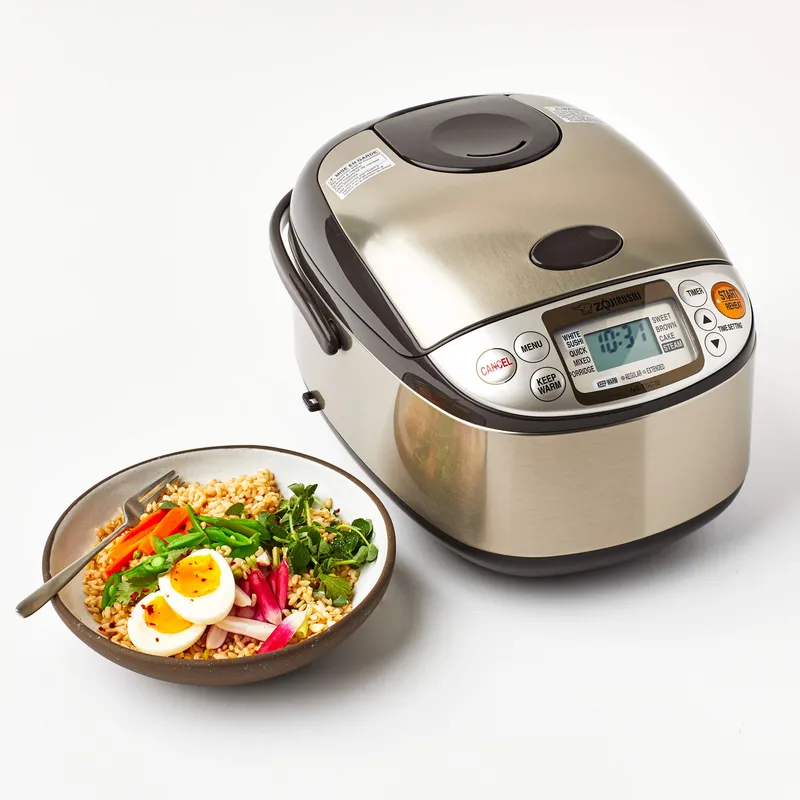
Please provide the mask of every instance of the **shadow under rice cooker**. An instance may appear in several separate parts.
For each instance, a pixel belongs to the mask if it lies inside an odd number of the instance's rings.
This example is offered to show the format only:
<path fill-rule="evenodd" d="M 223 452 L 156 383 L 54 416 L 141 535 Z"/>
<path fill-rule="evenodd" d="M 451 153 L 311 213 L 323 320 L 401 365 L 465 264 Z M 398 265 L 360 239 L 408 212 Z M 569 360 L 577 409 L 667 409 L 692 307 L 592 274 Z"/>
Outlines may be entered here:
<path fill-rule="evenodd" d="M 446 100 L 411 108 L 350 129 L 318 149 L 273 215 L 269 237 L 276 266 L 296 306 L 295 346 L 309 410 L 319 411 L 362 463 L 427 529 L 459 554 L 486 567 L 514 574 L 550 575 L 609 565 L 671 541 L 708 523 L 731 503 L 745 480 L 749 456 L 755 337 L 752 306 L 739 274 L 706 222 L 670 180 L 639 150 L 596 117 L 555 99 L 526 95 L 485 95 Z"/>

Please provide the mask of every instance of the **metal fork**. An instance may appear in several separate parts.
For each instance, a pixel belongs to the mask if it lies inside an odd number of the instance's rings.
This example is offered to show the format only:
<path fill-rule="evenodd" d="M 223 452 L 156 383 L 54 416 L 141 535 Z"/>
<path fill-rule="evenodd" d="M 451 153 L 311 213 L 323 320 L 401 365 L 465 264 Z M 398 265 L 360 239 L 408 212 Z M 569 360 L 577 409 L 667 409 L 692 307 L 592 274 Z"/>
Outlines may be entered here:
<path fill-rule="evenodd" d="M 176 472 L 171 470 L 127 500 L 123 507 L 124 521 L 113 531 L 86 554 L 73 562 L 51 578 L 17 605 L 16 610 L 23 618 L 33 614 L 54 597 L 72 580 L 76 577 L 93 558 L 125 531 L 129 529 L 140 520 L 148 504 L 159 497 L 169 485 L 180 480 Z"/>

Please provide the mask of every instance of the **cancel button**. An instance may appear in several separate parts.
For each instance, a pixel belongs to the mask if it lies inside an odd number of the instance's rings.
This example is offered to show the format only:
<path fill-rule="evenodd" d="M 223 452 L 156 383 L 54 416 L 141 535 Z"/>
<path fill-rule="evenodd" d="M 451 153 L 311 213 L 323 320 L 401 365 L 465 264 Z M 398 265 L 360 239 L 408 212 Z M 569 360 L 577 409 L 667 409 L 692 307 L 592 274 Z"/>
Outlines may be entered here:
<path fill-rule="evenodd" d="M 559 370 L 549 367 L 544 367 L 537 370 L 533 375 L 531 379 L 531 392 L 539 399 L 546 402 L 553 401 L 562 395 L 565 389 L 565 377 Z"/>
<path fill-rule="evenodd" d="M 516 371 L 517 365 L 515 357 L 509 352 L 503 349 L 496 348 L 485 351 L 477 361 L 476 368 L 481 379 L 487 383 L 496 385 L 504 383 L 512 378 Z"/>

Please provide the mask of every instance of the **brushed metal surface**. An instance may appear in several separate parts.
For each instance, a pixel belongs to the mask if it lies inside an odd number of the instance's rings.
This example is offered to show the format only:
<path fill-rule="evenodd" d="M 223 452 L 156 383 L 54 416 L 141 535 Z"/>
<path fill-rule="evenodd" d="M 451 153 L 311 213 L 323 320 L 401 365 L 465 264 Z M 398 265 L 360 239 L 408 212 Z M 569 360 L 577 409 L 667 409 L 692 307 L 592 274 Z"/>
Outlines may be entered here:
<path fill-rule="evenodd" d="M 498 554 L 528 557 L 568 555 L 627 543 L 671 528 L 699 515 L 729 497 L 744 480 L 749 460 L 753 359 L 728 381 L 689 401 L 627 423 L 576 433 L 535 437 L 487 430 L 453 418 L 406 387 L 358 343 L 333 357 L 324 355 L 299 315 L 295 314 L 296 354 L 306 385 L 324 396 L 326 417 L 362 460 L 404 502 L 444 532 L 468 545 Z"/>
<path fill-rule="evenodd" d="M 451 174 L 415 167 L 404 160 L 372 131 L 362 131 L 334 147 L 322 161 L 318 177 L 321 188 L 340 225 L 409 326 L 421 347 L 430 348 L 454 333 L 489 317 L 610 281 L 689 261 L 727 259 L 726 253 L 700 215 L 665 174 L 629 142 L 606 124 L 568 124 L 543 109 L 564 104 L 551 98 L 515 95 L 517 99 L 547 113 L 562 128 L 563 140 L 549 156 L 519 168 L 474 174 Z M 586 268 L 561 272 L 536 268 L 528 258 L 532 245 L 548 232 L 582 223 L 604 226 L 620 232 L 626 244 L 613 258 Z M 324 182 L 346 163 L 378 146 L 396 165 L 370 178 L 341 200 Z"/>

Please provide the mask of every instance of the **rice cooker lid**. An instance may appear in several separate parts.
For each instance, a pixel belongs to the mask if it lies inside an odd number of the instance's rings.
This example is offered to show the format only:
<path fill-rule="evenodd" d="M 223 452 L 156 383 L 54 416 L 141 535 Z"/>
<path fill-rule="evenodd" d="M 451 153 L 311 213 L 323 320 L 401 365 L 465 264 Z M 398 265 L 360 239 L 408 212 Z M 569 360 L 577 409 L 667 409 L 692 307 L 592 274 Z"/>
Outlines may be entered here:
<path fill-rule="evenodd" d="M 551 98 L 525 95 L 489 95 L 445 101 L 411 109 L 354 129 L 322 148 L 307 166 L 294 190 L 290 218 L 299 246 L 327 295 L 331 292 L 394 349 L 411 356 L 427 353 L 461 332 L 520 309 L 666 267 L 701 260 L 727 260 L 727 255 L 708 226 L 678 189 L 649 159 L 599 119 Z"/>

